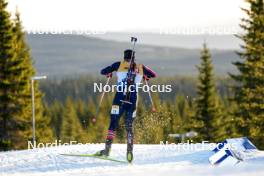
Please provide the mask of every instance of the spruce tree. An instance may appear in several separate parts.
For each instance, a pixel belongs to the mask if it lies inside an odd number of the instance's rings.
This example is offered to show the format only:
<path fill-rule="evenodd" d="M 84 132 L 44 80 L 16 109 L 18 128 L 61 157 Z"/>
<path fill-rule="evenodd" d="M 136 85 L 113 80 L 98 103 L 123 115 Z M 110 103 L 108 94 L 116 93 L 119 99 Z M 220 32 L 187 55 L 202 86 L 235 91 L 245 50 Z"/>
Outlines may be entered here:
<path fill-rule="evenodd" d="M 211 56 L 209 50 L 205 43 L 201 52 L 201 63 L 198 67 L 199 73 L 199 82 L 197 86 L 197 97 L 195 102 L 196 106 L 195 113 L 194 117 L 190 119 L 191 121 L 191 129 L 199 133 L 195 140 L 201 142 L 202 139 L 207 141 L 214 142 L 221 140 L 221 136 L 223 132 L 223 126 L 219 123 L 223 120 L 223 116 L 221 115 L 219 103 L 220 99 L 217 95 L 215 81 L 214 83 L 213 68 Z"/>
<path fill-rule="evenodd" d="M 23 30 L 22 23 L 20 19 L 20 15 L 18 11 L 16 11 L 13 31 L 15 38 L 15 46 L 14 46 L 16 53 L 16 59 L 19 66 L 17 78 L 17 84 L 20 91 L 17 97 L 17 101 L 20 103 L 21 111 L 20 115 L 15 119 L 18 121 L 23 122 L 19 125 L 22 127 L 17 134 L 16 130 L 14 133 L 15 138 L 15 148 L 23 148 L 27 145 L 27 141 L 31 140 L 32 134 L 32 112 L 31 107 L 32 103 L 31 96 L 31 81 L 32 76 L 34 76 L 36 72 L 33 66 L 32 59 L 30 55 L 30 50 L 25 40 L 25 34 Z M 37 142 L 41 142 L 43 143 L 47 142 L 51 142 L 53 135 L 51 127 L 51 118 L 43 113 L 42 96 L 43 96 L 38 87 L 39 87 L 38 82 L 34 81 L 35 108 L 36 138 Z M 21 139 L 18 142 L 17 139 Z"/>
<path fill-rule="evenodd" d="M 3 0 L 0 0 L 0 76 L 1 80 L 0 85 L 0 119 L 1 123 L 0 132 L 0 146 L 1 150 L 6 150 L 12 148 L 17 149 L 26 147 L 28 141 L 32 135 L 31 122 L 32 113 L 31 110 L 31 104 L 30 79 L 36 73 L 32 65 L 32 60 L 30 56 L 29 48 L 26 43 L 24 33 L 21 24 L 19 14 L 17 11 L 15 20 L 10 20 L 10 15 L 6 10 L 7 3 Z M 47 120 L 42 118 L 41 100 L 41 96 L 36 83 L 35 87 L 36 103 L 36 124 L 43 128 L 37 130 L 37 138 L 39 133 L 46 138 L 51 137 L 51 132 L 47 127 L 44 131 L 44 124 L 48 125 Z M 38 123 L 38 118 L 41 121 Z"/>
<path fill-rule="evenodd" d="M 13 80 L 15 79 L 16 75 L 12 70 L 16 70 L 15 60 L 16 56 L 15 51 L 13 47 L 14 40 L 13 31 L 13 25 L 10 19 L 10 14 L 6 11 L 7 6 L 7 2 L 4 0 L 0 0 L 0 150 L 5 150 L 9 149 L 12 145 L 11 140 L 11 136 L 10 131 L 12 127 L 10 122 L 13 121 L 13 116 L 17 116 L 19 112 L 19 108 L 16 105 L 16 98 L 14 94 L 16 90 L 16 84 Z"/>
<path fill-rule="evenodd" d="M 55 99 L 51 105 L 46 104 L 48 103 L 43 104 L 45 105 L 44 107 L 46 116 L 50 117 L 51 119 L 51 126 L 53 130 L 53 133 L 56 139 L 60 139 L 61 126 L 62 122 L 62 115 L 63 107 L 62 103 Z"/>
<path fill-rule="evenodd" d="M 84 131 L 77 115 L 77 114 L 72 98 L 68 97 L 65 103 L 65 108 L 63 109 L 62 118 L 61 134 L 61 138 L 62 142 L 69 142 L 71 141 L 84 142 L 85 136 Z"/>
<path fill-rule="evenodd" d="M 264 78 L 264 8 L 264 4 L 263 0 L 247 0 L 250 6 L 250 9 L 241 9 L 246 13 L 248 17 L 242 19 L 240 26 L 245 32 L 241 35 L 237 36 L 245 43 L 241 47 L 242 51 L 237 52 L 241 59 L 242 60 L 234 63 L 234 64 L 240 72 L 236 75 L 230 75 L 238 83 L 234 88 L 235 92 L 234 99 L 237 104 L 236 110 L 234 114 L 235 123 L 238 135 L 248 136 L 259 146 L 263 148 L 264 146 Z"/>
<path fill-rule="evenodd" d="M 194 111 L 190 105 L 188 101 L 189 101 L 187 96 L 181 95 L 177 95 L 175 99 L 175 111 L 178 117 L 174 120 L 176 120 L 174 123 L 174 134 L 175 132 L 179 133 L 183 133 L 187 132 L 191 130 L 189 124 L 190 118 L 193 117 L 194 113 L 192 112 Z"/>

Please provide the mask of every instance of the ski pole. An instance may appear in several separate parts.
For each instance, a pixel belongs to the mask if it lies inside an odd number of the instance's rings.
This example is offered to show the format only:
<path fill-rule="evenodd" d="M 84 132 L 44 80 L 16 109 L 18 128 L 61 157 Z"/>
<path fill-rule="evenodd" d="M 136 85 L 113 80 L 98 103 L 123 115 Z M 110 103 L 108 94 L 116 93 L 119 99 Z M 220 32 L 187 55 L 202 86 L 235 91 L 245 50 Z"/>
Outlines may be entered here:
<path fill-rule="evenodd" d="M 96 109 L 96 113 L 93 119 L 92 120 L 93 123 L 95 123 L 97 119 L 97 117 L 99 113 L 100 107 L 102 103 L 103 97 L 104 99 L 105 92 L 103 91 L 101 95 L 99 103 Z M 106 83 L 106 85 L 108 85 L 111 77 L 108 77 Z"/>
<path fill-rule="evenodd" d="M 153 101 L 150 90 L 149 89 L 148 94 L 151 104 L 152 108 L 151 107 L 152 112 L 156 112 L 156 109 L 154 104 Z M 147 80 L 145 78 L 145 84 L 149 87 Z"/>

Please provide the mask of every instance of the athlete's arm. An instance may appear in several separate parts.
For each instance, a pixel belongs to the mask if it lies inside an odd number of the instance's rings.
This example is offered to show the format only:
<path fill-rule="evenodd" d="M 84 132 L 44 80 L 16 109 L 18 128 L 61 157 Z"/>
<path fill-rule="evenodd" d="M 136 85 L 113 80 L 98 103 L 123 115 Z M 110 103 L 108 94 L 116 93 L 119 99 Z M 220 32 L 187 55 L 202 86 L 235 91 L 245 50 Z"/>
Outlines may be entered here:
<path fill-rule="evenodd" d="M 144 79 L 149 80 L 147 79 L 154 78 L 158 75 L 153 71 L 153 70 L 148 67 L 143 65 L 143 69 Z"/>
<path fill-rule="evenodd" d="M 115 71 L 117 71 L 120 65 L 120 62 L 116 62 L 112 64 L 113 65 L 108 66 L 105 68 L 101 70 L 101 74 L 104 75 L 108 75 Z"/>

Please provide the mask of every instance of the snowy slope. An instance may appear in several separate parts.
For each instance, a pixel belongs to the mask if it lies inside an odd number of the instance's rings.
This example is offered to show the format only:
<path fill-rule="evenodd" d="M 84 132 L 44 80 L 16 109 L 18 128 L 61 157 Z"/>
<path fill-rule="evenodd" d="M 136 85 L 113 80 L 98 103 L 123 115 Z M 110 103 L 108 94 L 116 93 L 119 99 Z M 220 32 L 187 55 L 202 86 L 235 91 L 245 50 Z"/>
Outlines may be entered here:
<path fill-rule="evenodd" d="M 103 148 L 104 144 L 92 144 L 88 145 L 81 145 L 63 146 L 46 148 L 29 150 L 5 152 L 0 153 L 0 176 L 17 175 L 34 175 L 38 176 L 45 175 L 45 176 L 78 175 L 92 176 L 105 175 L 115 176 L 122 175 L 131 175 L 135 176 L 140 175 L 149 175 L 153 176 L 160 175 L 172 176 L 177 175 L 181 176 L 188 175 L 194 176 L 199 175 L 207 176 L 216 175 L 237 175 L 241 176 L 256 175 L 264 175 L 264 152 L 260 152 L 245 161 L 234 166 L 218 166 L 220 167 L 211 166 L 208 161 L 208 157 L 212 155 L 212 153 L 209 146 L 202 149 L 187 149 L 183 146 L 175 145 L 135 145 L 134 152 L 135 158 L 132 165 L 119 163 L 92 158 L 63 156 L 59 153 L 94 153 Z M 112 151 L 111 156 L 118 159 L 125 159 L 126 144 L 114 144 Z M 195 144 L 194 147 L 199 147 L 199 144 Z"/>

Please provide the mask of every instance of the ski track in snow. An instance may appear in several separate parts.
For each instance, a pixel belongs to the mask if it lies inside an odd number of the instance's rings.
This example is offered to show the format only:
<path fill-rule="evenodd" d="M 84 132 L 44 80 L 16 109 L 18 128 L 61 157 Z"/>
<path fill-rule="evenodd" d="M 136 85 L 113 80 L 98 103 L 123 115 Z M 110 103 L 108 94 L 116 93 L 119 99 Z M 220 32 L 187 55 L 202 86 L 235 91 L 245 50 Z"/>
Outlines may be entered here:
<path fill-rule="evenodd" d="M 211 166 L 208 161 L 208 158 L 213 154 L 209 148 L 209 144 L 206 149 L 185 150 L 184 146 L 174 145 L 135 145 L 134 150 L 134 160 L 133 164 L 126 164 L 86 157 L 74 157 L 59 155 L 63 153 L 70 153 L 91 154 L 103 148 L 105 144 L 91 144 L 87 145 L 82 145 L 62 146 L 38 149 L 25 150 L 19 151 L 0 152 L 0 176 L 30 175 L 35 176 L 51 176 L 71 175 L 86 176 L 110 176 L 127 175 L 127 174 L 135 176 L 140 175 L 148 175 L 155 176 L 161 175 L 172 176 L 176 175 L 183 176 L 193 176 L 200 175 L 204 176 L 221 175 L 229 176 L 233 175 L 246 176 L 264 175 L 264 152 L 260 151 L 257 155 L 246 160 L 234 166 Z M 111 153 L 111 157 L 122 160 L 125 160 L 126 148 L 126 144 L 114 144 Z M 199 144 L 194 145 L 199 146 Z"/>

